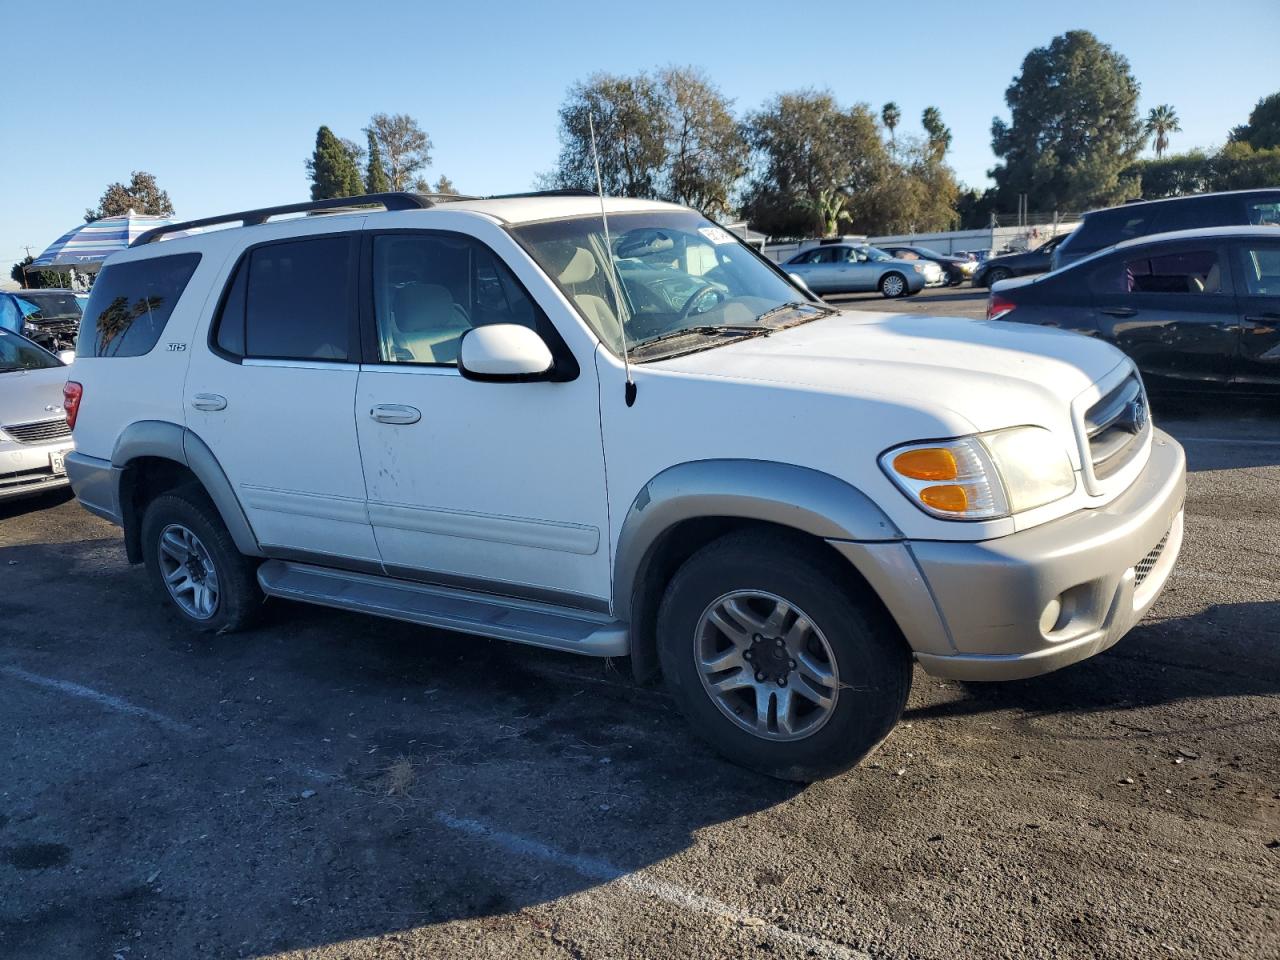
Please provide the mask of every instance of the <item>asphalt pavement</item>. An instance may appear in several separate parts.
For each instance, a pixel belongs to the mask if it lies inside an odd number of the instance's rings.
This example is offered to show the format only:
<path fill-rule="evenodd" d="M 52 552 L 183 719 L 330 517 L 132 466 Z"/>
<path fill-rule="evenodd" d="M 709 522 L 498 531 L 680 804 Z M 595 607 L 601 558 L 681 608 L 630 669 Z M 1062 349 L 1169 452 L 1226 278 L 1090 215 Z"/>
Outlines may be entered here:
<path fill-rule="evenodd" d="M 883 748 L 854 772 L 805 788 L 764 779 L 722 762 L 693 737 L 660 690 L 634 687 L 623 663 L 595 661 L 276 601 L 248 634 L 205 639 L 186 630 L 125 557 L 119 533 L 62 496 L 0 507 L 0 957 L 126 960 L 208 957 L 343 958 L 1099 957 L 1276 958 L 1280 945 L 1280 408 L 1225 401 L 1156 405 L 1156 418 L 1186 445 L 1190 466 L 1185 549 L 1168 587 L 1149 617 L 1109 653 L 1046 677 L 994 686 L 937 681 L 918 671 L 906 716 Z"/>

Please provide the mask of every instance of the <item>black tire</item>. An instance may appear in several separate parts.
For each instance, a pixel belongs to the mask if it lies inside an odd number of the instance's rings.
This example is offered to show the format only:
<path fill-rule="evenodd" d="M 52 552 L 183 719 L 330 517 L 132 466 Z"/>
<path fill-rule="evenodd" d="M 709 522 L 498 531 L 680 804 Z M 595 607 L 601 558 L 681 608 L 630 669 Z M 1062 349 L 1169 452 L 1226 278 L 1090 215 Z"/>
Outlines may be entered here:
<path fill-rule="evenodd" d="M 147 572 L 157 591 L 186 623 L 203 632 L 222 634 L 237 631 L 248 625 L 262 608 L 263 595 L 256 579 L 257 560 L 241 555 L 213 504 L 201 488 L 190 486 L 158 496 L 144 510 L 141 532 L 143 555 Z M 201 618 L 190 613 L 171 594 L 162 572 L 160 539 L 165 530 L 173 525 L 180 525 L 194 534 L 205 549 L 217 576 L 217 600 L 210 616 Z"/>
<path fill-rule="evenodd" d="M 1012 272 L 1006 268 L 1002 267 L 997 267 L 991 269 L 985 276 L 984 281 L 984 285 L 989 288 L 998 282 L 1008 279 L 1012 277 Z"/>
<path fill-rule="evenodd" d="M 725 757 L 745 767 L 779 779 L 807 782 L 833 776 L 854 766 L 878 747 L 901 717 L 911 685 L 912 663 L 909 648 L 877 600 L 841 570 L 838 558 L 824 556 L 817 547 L 796 536 L 748 531 L 727 535 L 699 551 L 678 570 L 664 593 L 657 620 L 659 654 L 667 687 L 696 733 Z M 717 600 L 737 590 L 758 590 L 782 598 L 802 612 L 828 640 L 840 678 L 856 678 L 856 687 L 842 679 L 827 721 L 805 738 L 778 742 L 753 734 L 728 717 L 704 687 L 696 660 L 697 630 L 705 611 Z"/>
<path fill-rule="evenodd" d="M 882 296 L 890 299 L 899 298 L 910 294 L 909 284 L 905 275 L 897 272 L 891 272 L 884 275 L 879 282 L 879 290 Z M 901 283 L 901 291 L 893 293 L 886 289 L 894 279 Z"/>

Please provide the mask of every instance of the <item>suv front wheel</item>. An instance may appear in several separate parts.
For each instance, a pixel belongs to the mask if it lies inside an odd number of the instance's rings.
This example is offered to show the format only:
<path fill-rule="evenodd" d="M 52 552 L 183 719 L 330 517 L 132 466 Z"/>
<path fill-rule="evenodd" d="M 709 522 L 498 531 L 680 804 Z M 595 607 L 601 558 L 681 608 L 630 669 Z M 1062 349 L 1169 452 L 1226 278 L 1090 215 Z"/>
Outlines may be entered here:
<path fill-rule="evenodd" d="M 212 503 L 197 487 L 187 487 L 156 497 L 145 509 L 142 524 L 142 547 L 147 572 L 163 596 L 167 597 L 184 620 L 201 631 L 217 633 L 233 632 L 247 625 L 262 605 L 263 596 L 256 580 L 256 563 L 240 553 Z"/>
<path fill-rule="evenodd" d="M 852 767 L 880 744 L 900 717 L 910 688 L 911 658 L 903 639 L 875 601 L 842 576 L 834 558 L 823 557 L 813 546 L 791 536 L 750 533 L 731 534 L 702 549 L 680 568 L 666 590 L 658 616 L 659 651 L 667 685 L 696 732 L 732 761 L 781 779 L 809 781 L 831 776 Z"/>

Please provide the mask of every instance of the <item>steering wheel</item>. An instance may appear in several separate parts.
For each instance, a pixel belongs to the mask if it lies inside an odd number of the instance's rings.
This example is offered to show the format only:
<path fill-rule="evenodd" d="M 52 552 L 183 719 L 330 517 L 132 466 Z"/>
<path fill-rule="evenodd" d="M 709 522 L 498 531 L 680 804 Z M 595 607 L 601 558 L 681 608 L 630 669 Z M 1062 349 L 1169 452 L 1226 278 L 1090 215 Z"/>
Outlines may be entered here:
<path fill-rule="evenodd" d="M 719 298 L 719 302 L 724 303 L 728 298 L 724 291 L 715 284 L 704 280 L 700 281 L 702 286 L 689 297 L 679 315 L 677 322 L 677 326 L 685 321 L 695 312 L 694 308 L 710 293 L 716 294 Z"/>

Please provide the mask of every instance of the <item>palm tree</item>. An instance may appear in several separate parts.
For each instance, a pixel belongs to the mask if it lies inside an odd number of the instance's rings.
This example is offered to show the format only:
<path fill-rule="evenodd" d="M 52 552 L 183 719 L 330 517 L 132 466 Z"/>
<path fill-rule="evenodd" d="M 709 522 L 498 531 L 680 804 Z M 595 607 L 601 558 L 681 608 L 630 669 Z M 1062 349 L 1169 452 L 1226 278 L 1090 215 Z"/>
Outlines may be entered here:
<path fill-rule="evenodd" d="M 889 131 L 891 143 L 895 143 L 895 130 L 901 118 L 901 110 L 895 102 L 890 101 L 884 104 L 881 114 L 881 119 L 885 126 Z"/>
<path fill-rule="evenodd" d="M 1181 132 L 1179 120 L 1173 107 L 1168 104 L 1162 104 L 1150 110 L 1144 124 L 1144 130 L 1147 136 L 1154 136 L 1156 157 L 1160 158 L 1169 145 L 1169 133 Z"/>

